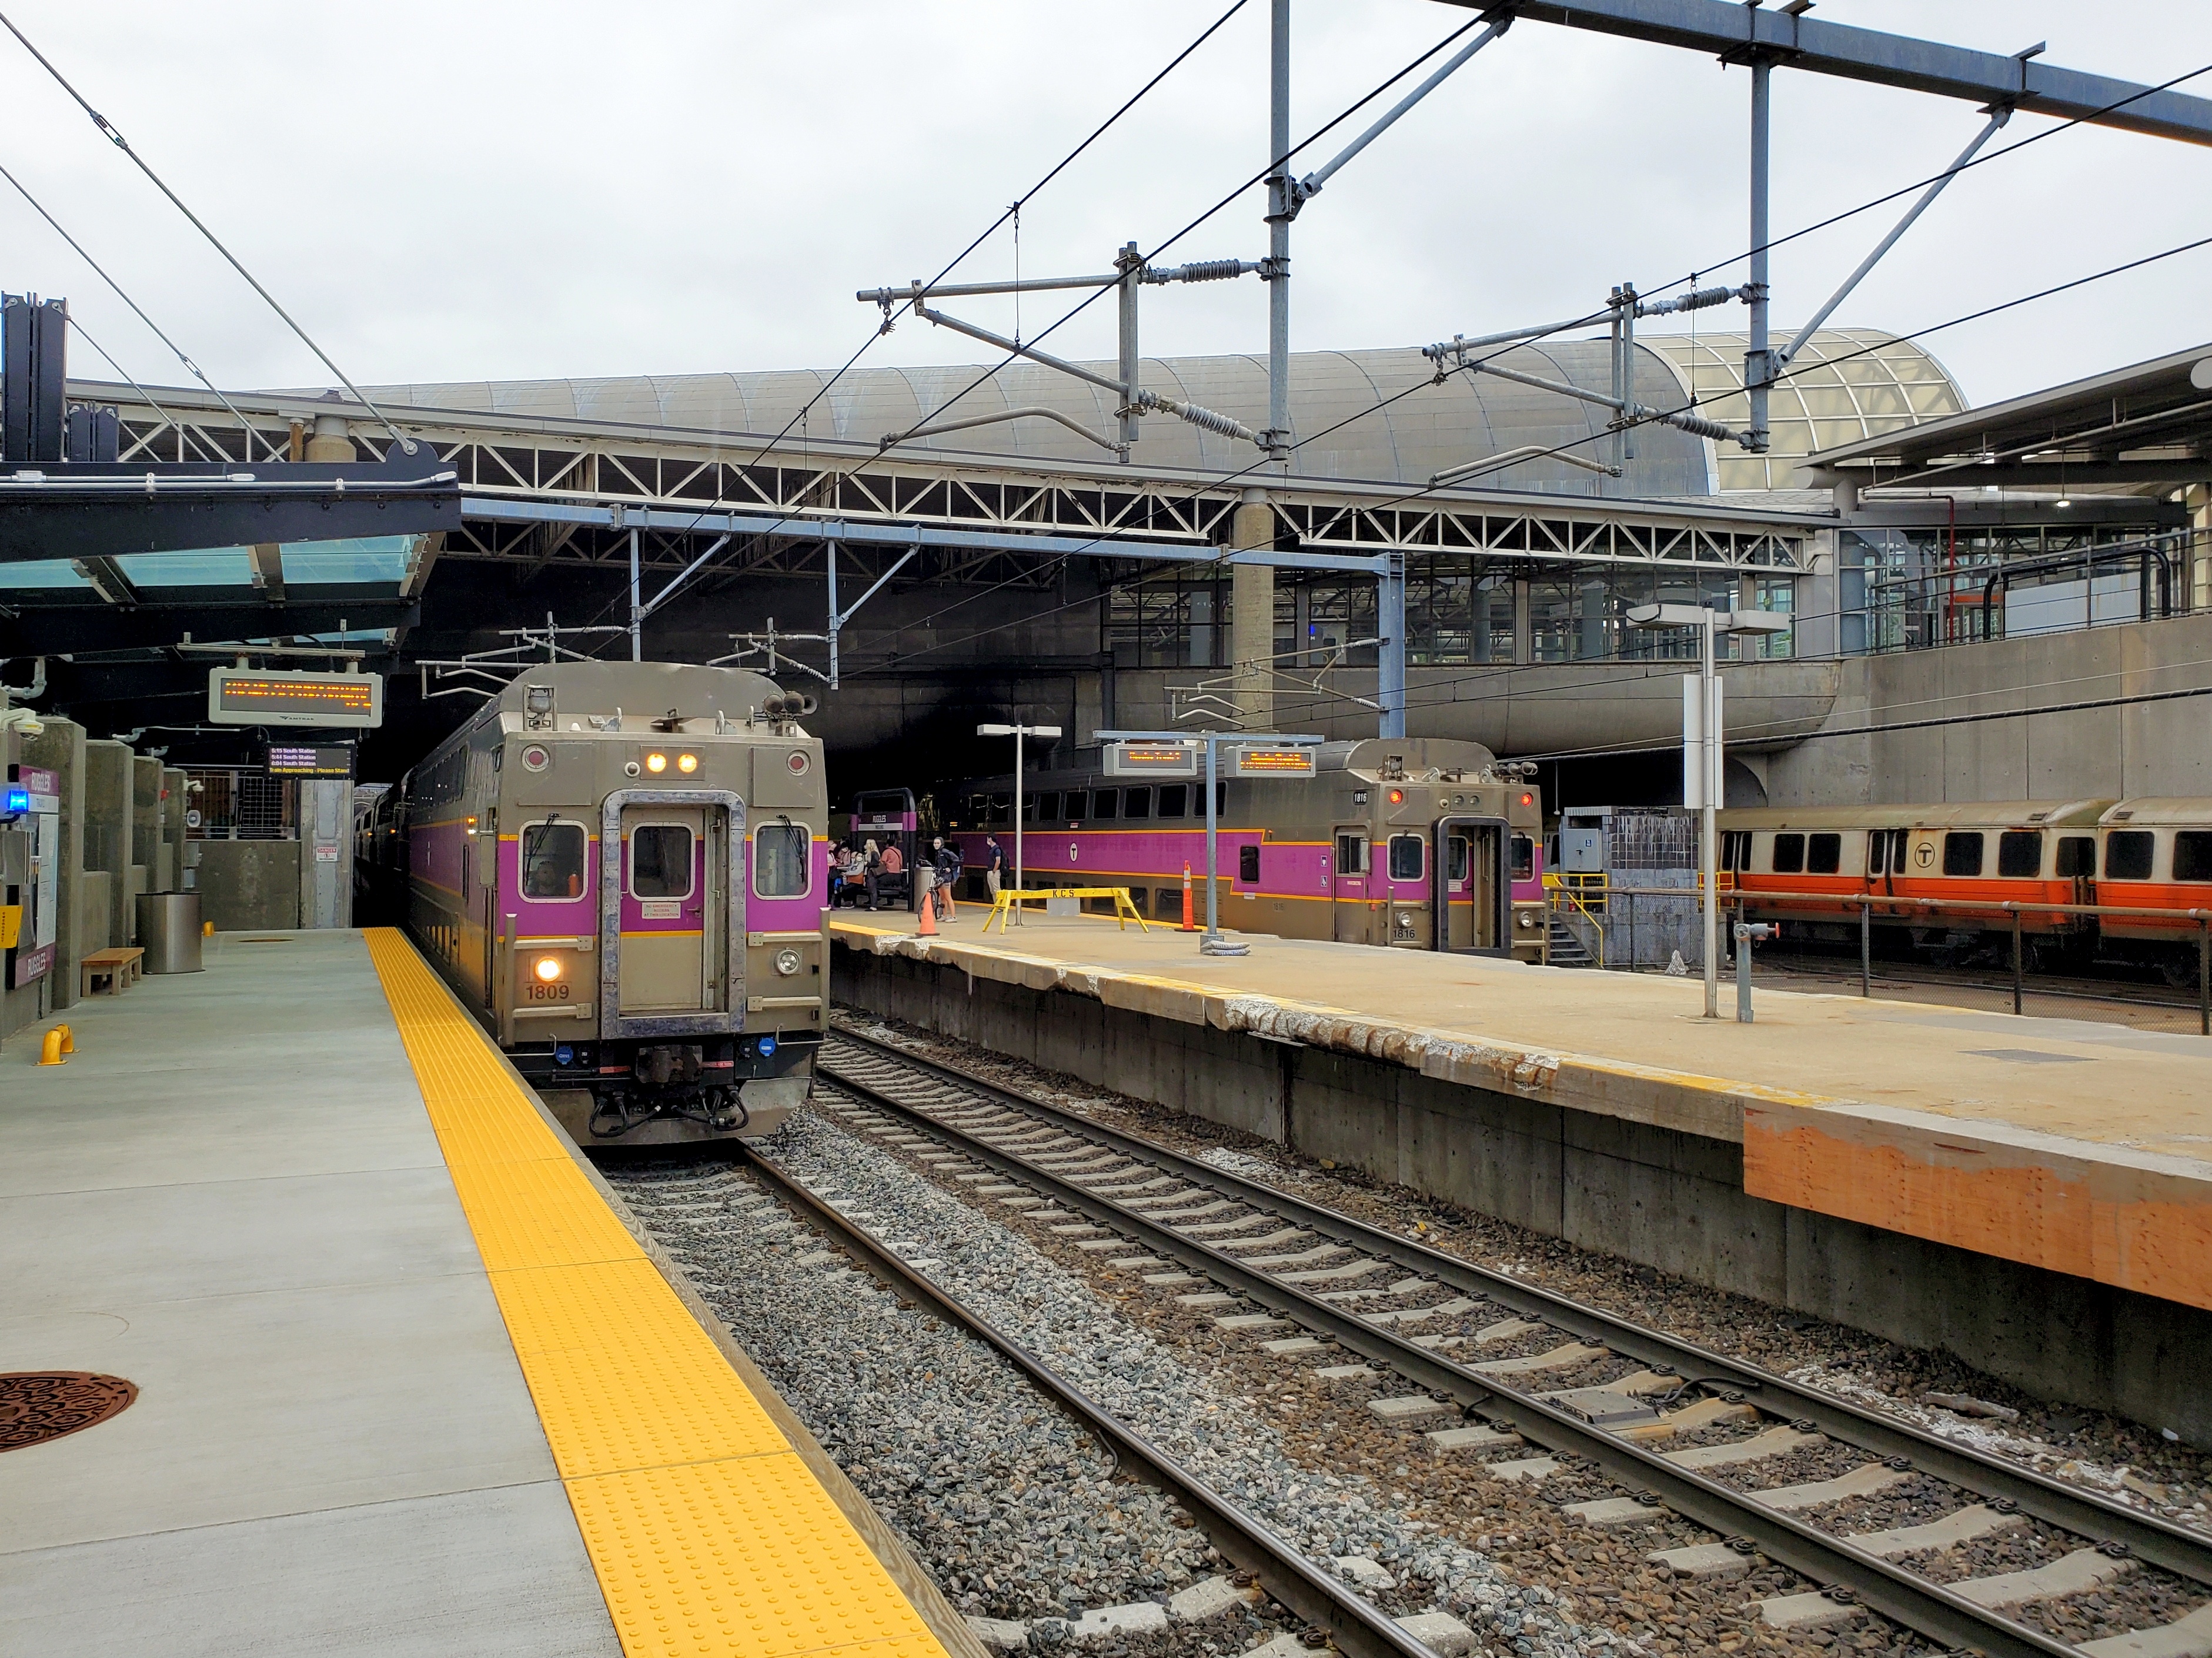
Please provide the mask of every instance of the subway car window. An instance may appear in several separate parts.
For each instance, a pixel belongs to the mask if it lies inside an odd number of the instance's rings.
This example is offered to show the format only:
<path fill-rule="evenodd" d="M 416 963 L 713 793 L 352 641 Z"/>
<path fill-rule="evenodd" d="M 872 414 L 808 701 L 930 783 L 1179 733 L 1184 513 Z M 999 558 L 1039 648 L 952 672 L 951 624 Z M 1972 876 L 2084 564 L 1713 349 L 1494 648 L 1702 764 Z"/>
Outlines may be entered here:
<path fill-rule="evenodd" d="M 1981 832 L 1949 832 L 1944 837 L 1942 850 L 1942 872 L 1945 876 L 1978 877 L 1984 870 L 1984 836 Z"/>
<path fill-rule="evenodd" d="M 770 824 L 759 826 L 754 833 L 754 891 L 763 899 L 804 896 L 810 886 L 808 864 L 809 833 L 805 825 Z"/>
<path fill-rule="evenodd" d="M 1512 836 L 1510 844 L 1511 877 L 1515 881 L 1533 879 L 1535 867 L 1535 843 L 1530 836 L 1517 833 Z"/>
<path fill-rule="evenodd" d="M 1891 869 L 1893 874 L 1901 875 L 1907 873 L 1910 841 L 1909 832 L 1904 829 L 1892 831 L 1891 856 Z"/>
<path fill-rule="evenodd" d="M 2060 838 L 2056 855 L 2056 874 L 2062 877 L 2094 877 L 2095 874 L 2095 843 L 2094 838 L 2086 836 L 2066 836 Z"/>
<path fill-rule="evenodd" d="M 1340 832 L 1335 838 L 1335 873 L 1340 876 L 1364 875 L 1366 870 L 1368 842 L 1364 833 Z"/>
<path fill-rule="evenodd" d="M 2107 835 L 2104 875 L 2109 880 L 2148 881 L 2151 876 L 2154 841 L 2153 833 L 2147 831 L 2119 831 Z"/>
<path fill-rule="evenodd" d="M 1841 833 L 1815 833 L 1809 836 L 1807 849 L 1807 873 L 1831 875 L 1840 872 Z"/>
<path fill-rule="evenodd" d="M 1260 847 L 1255 844 L 1246 844 L 1238 848 L 1238 881 L 1247 884 L 1257 884 L 1260 880 Z"/>
<path fill-rule="evenodd" d="M 694 887 L 693 834 L 690 828 L 683 825 L 647 824 L 636 826 L 630 834 L 630 887 L 632 895 L 641 899 L 690 897 Z"/>
<path fill-rule="evenodd" d="M 1891 835 L 1899 832 L 1886 829 L 1877 829 L 1868 832 L 1865 869 L 1869 877 L 1880 877 L 1887 869 Z"/>
<path fill-rule="evenodd" d="M 545 822 L 524 825 L 520 836 L 521 896 L 537 901 L 567 901 L 584 896 L 586 834 L 580 823 Z"/>
<path fill-rule="evenodd" d="M 1120 793 L 1118 789 L 1102 789 L 1093 791 L 1091 814 L 1093 820 L 1111 820 L 1117 817 Z"/>
<path fill-rule="evenodd" d="M 1163 819 L 1181 819 L 1186 815 L 1189 786 L 1186 784 L 1161 785 L 1159 789 L 1158 816 Z"/>
<path fill-rule="evenodd" d="M 1391 837 L 1389 844 L 1389 865 L 1390 880 L 1409 881 L 1420 880 L 1424 872 L 1424 838 L 1419 835 L 1402 834 Z"/>
<path fill-rule="evenodd" d="M 1455 883 L 1467 881 L 1469 871 L 1469 843 L 1467 836 L 1454 834 L 1447 837 L 1448 881 Z"/>
<path fill-rule="evenodd" d="M 2176 833 L 2174 842 L 2172 879 L 2177 881 L 2212 881 L 2212 831 L 2180 831 Z"/>
<path fill-rule="evenodd" d="M 1796 874 L 1803 872 L 1805 862 L 1805 836 L 1801 833 L 1778 833 L 1773 837 L 1771 869 L 1774 874 Z"/>
<path fill-rule="evenodd" d="M 1152 789 L 1149 786 L 1129 787 L 1124 793 L 1123 817 L 1127 820 L 1147 820 L 1151 817 Z"/>
<path fill-rule="evenodd" d="M 991 814 L 988 821 L 995 826 L 1010 826 L 1012 820 L 1012 796 L 1009 794 L 994 794 L 990 798 Z"/>
<path fill-rule="evenodd" d="M 1062 796 L 1059 791 L 1046 791 L 1036 796 L 1036 820 L 1048 822 L 1060 819 Z"/>
<path fill-rule="evenodd" d="M 1089 795 L 1086 790 L 1070 790 L 1066 793 L 1062 817 L 1072 823 L 1086 820 L 1089 815 Z"/>
<path fill-rule="evenodd" d="M 2041 872 L 2043 849 L 2043 835 L 2041 831 L 2012 831 L 2000 833 L 1998 847 L 1998 875 L 2006 878 L 2025 879 L 2039 877 Z"/>

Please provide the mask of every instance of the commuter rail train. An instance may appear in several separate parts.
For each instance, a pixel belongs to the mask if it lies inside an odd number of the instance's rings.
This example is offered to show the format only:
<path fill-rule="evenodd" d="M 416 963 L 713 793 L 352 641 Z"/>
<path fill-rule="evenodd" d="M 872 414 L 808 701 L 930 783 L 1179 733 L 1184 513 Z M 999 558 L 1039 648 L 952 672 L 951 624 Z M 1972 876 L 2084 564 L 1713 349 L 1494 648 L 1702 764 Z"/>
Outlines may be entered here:
<path fill-rule="evenodd" d="M 363 806 L 357 862 L 371 906 L 403 917 L 407 930 L 580 1145 L 650 1145 L 766 1134 L 809 1095 L 828 1009 L 828 956 L 821 921 L 827 888 L 827 808 L 821 747 L 797 722 L 813 704 L 754 672 L 677 664 L 579 661 L 528 667 L 390 790 Z"/>
<path fill-rule="evenodd" d="M 1755 917 L 1800 923 L 1815 937 L 1855 938 L 1864 899 L 1936 899 L 1966 906 L 1936 911 L 1875 902 L 1870 913 L 1875 927 L 1905 931 L 1912 945 L 1950 963 L 2009 942 L 2013 918 L 2004 902 L 2103 905 L 2167 912 L 2147 917 L 2094 917 L 2021 911 L 2020 921 L 2027 953 L 2035 966 L 2102 959 L 2159 968 L 2175 984 L 2192 983 L 2197 969 L 2198 923 L 2188 912 L 2212 909 L 2212 799 L 2143 798 L 1723 811 L 1720 865 Z"/>
<path fill-rule="evenodd" d="M 1540 963 L 1548 955 L 1540 797 L 1525 769 L 1471 741 L 1401 738 L 1330 742 L 1319 748 L 1312 777 L 1231 778 L 1217 782 L 1218 905 L 1221 925 L 1232 930 L 1399 948 L 1484 954 Z M 1206 858 L 1205 783 L 1104 777 L 1095 749 L 1068 768 L 1024 774 L 1023 811 L 1026 885 L 1127 885 L 1139 908 L 1157 919 L 1180 921 L 1185 867 L 1194 873 L 1196 918 L 1203 924 Z M 984 865 L 987 836 L 997 832 L 1011 871 L 1013 778 L 1010 775 L 968 783 L 949 822 L 970 872 Z"/>

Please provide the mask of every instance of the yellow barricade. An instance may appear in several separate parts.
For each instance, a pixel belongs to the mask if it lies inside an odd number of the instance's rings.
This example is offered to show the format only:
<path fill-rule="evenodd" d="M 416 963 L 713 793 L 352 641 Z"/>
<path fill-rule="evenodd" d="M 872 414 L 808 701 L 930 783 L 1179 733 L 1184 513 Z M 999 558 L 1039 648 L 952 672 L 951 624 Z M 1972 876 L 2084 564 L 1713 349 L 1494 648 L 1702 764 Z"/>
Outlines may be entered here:
<path fill-rule="evenodd" d="M 1007 916 L 1021 903 L 1054 899 L 1111 899 L 1115 903 L 1118 930 L 1125 931 L 1127 922 L 1133 919 L 1143 931 L 1150 930 L 1146 918 L 1135 907 L 1127 888 L 1117 887 L 1064 887 L 1048 889 L 1002 889 L 994 902 L 990 917 L 986 919 L 983 930 L 987 933 L 994 920 L 1005 932 Z"/>

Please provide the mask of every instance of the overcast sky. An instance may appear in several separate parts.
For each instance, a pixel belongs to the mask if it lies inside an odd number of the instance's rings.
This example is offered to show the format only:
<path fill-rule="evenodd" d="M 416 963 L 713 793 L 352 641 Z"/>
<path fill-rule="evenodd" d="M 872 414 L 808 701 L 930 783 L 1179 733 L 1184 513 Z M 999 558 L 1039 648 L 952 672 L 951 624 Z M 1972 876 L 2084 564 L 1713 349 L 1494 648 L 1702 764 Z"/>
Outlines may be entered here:
<path fill-rule="evenodd" d="M 8 12 L 361 382 L 830 366 L 862 344 L 875 318 L 852 290 L 933 274 L 1230 3 L 911 0 L 792 3 L 469 0 L 345 6 L 134 0 L 17 0 Z M 1296 348 L 1405 345 L 1573 314 L 1624 278 L 1660 292 L 1692 272 L 1742 281 L 1748 76 L 1698 54 L 1522 22 L 1335 178 L 1294 228 Z M 1963 176 L 1836 318 L 1904 332 L 2212 232 L 2212 149 L 2079 128 Z M 0 38 L 0 158 L 222 385 L 326 384 L 329 376 L 13 41 Z M 1153 248 L 1265 164 L 1267 0 L 1250 0 L 1212 40 L 1023 210 L 1018 261 L 1026 274 L 1101 271 L 1124 240 Z M 1927 338 L 1977 404 L 2207 340 L 2211 249 Z M 1774 227 L 1779 235 L 1940 170 L 1981 124 L 1971 105 L 1783 70 L 1775 76 Z M 2008 52 L 2046 39 L 2050 62 L 2153 83 L 2212 64 L 2212 7 L 2199 0 L 1823 0 L 1819 16 Z M 1294 131 L 1303 138 L 1469 17 L 1434 0 L 1298 0 L 1294 23 Z M 0 285 L 68 296 L 81 321 L 141 380 L 174 383 L 184 371 L 62 242 L 0 182 Z M 1144 344 L 1151 355 L 1264 350 L 1265 290 L 1243 282 L 1146 291 Z M 1773 275 L 1778 324 L 1808 312 L 1880 237 L 1901 202 L 1778 250 Z M 1256 186 L 1162 256 L 1174 261 L 1264 253 Z M 912 320 L 869 350 L 865 363 L 980 361 L 981 346 Z M 1100 304 L 1054 336 L 1070 355 L 1111 354 L 1111 312 Z M 960 267 L 969 280 L 1012 275 L 1015 239 L 1002 229 Z M 1020 323 L 1032 335 L 1070 302 L 1032 295 Z M 976 301 L 965 314 L 1011 328 L 1012 304 Z M 1998 144 L 2054 125 L 2021 115 Z M 81 347 L 71 368 L 106 374 Z"/>

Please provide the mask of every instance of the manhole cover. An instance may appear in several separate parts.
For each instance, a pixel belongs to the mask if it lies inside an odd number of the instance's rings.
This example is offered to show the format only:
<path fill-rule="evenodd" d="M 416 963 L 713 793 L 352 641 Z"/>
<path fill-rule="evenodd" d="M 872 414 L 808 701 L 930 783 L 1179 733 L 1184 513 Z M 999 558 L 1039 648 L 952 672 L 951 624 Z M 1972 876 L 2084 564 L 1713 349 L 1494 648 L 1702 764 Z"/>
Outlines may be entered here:
<path fill-rule="evenodd" d="M 127 1408 L 137 1396 L 137 1386 L 121 1378 L 92 1372 L 0 1373 L 0 1453 L 40 1443 L 98 1424 Z"/>

